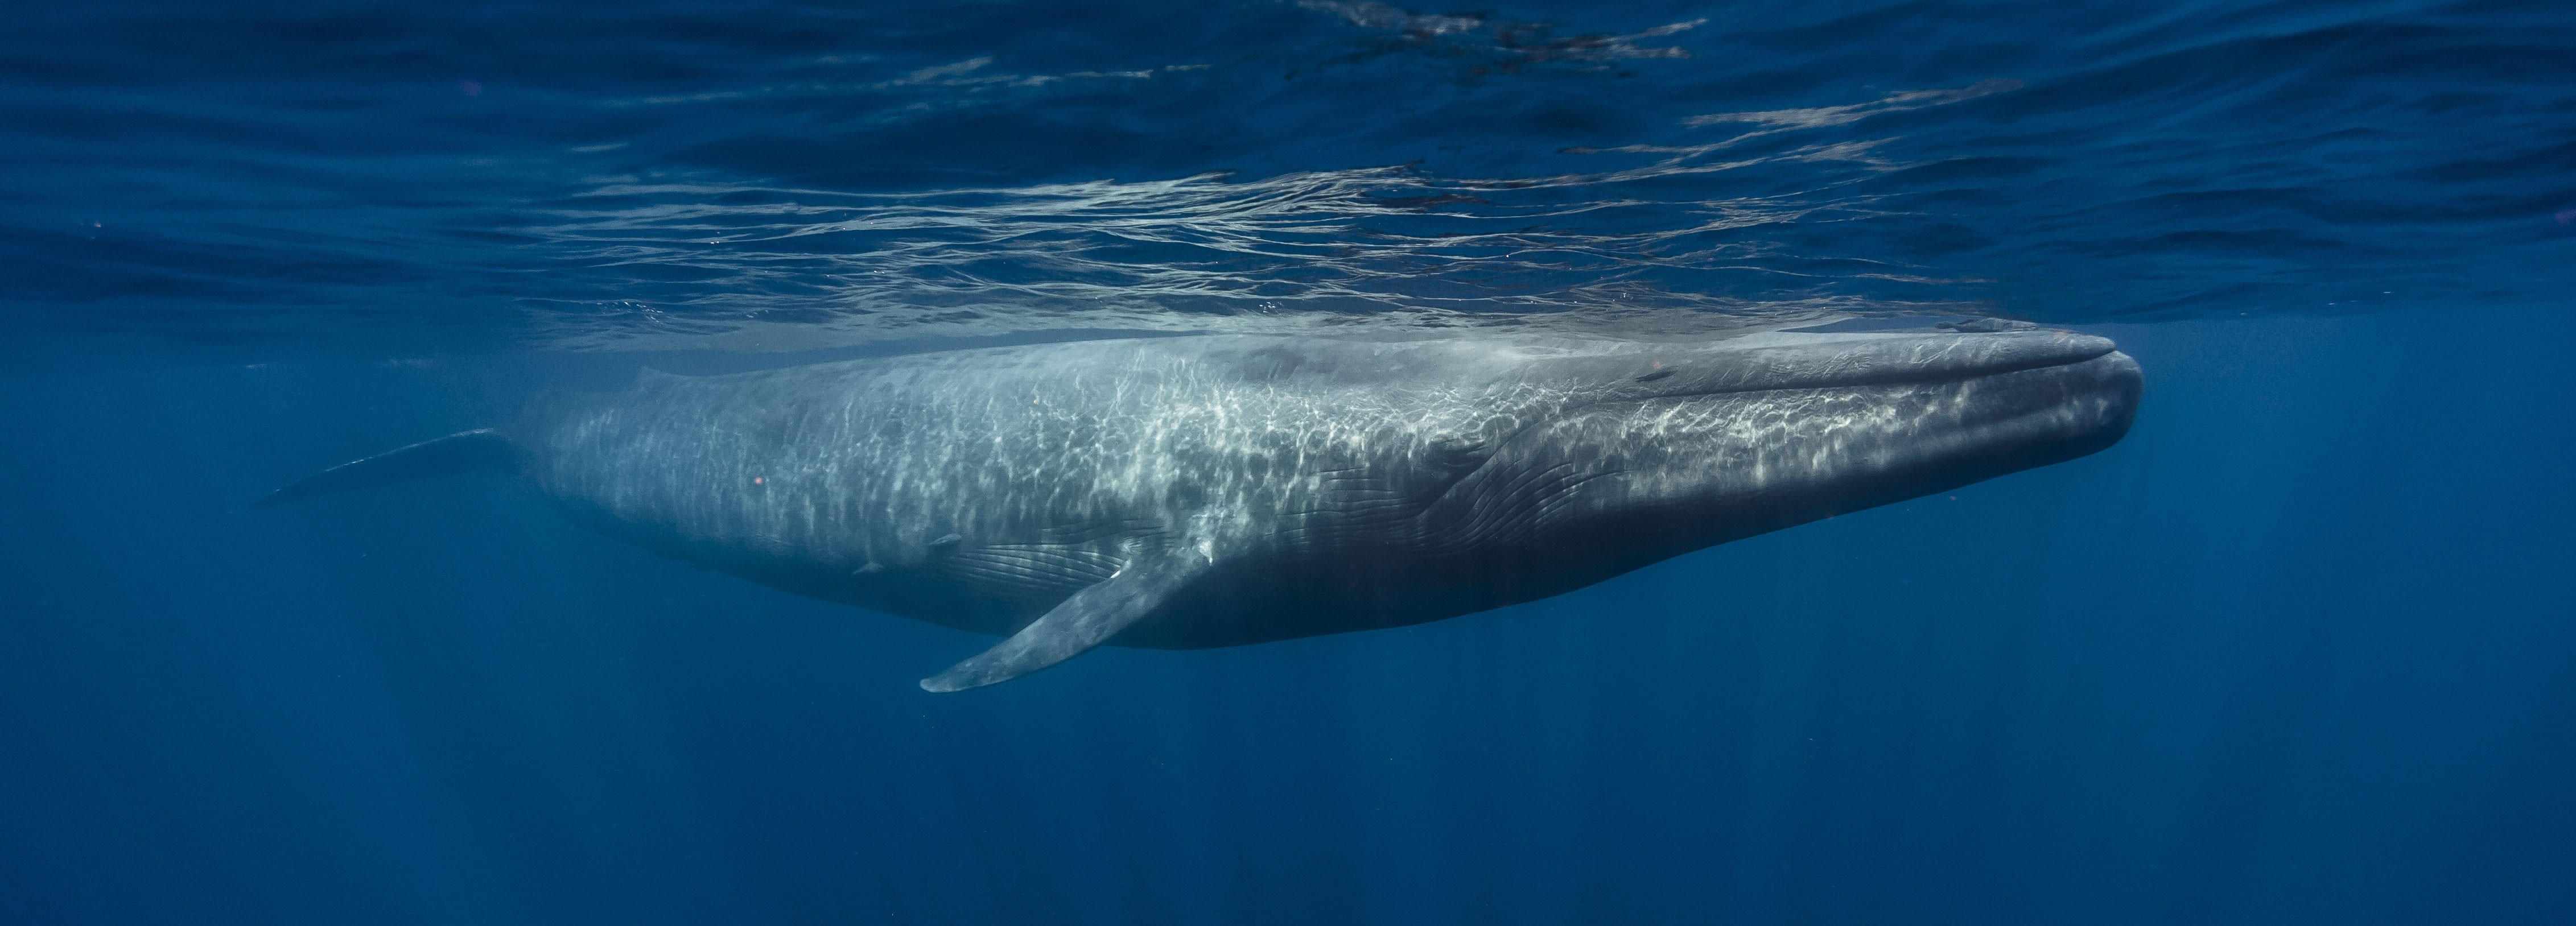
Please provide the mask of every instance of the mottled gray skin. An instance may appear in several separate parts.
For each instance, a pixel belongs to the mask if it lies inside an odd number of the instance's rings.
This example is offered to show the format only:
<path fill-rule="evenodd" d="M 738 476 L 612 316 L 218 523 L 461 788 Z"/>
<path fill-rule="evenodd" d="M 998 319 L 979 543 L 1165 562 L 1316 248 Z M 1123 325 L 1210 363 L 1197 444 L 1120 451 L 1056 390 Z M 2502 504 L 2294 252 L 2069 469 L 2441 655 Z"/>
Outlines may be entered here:
<path fill-rule="evenodd" d="M 2053 330 L 1993 333 L 1766 335 L 1689 343 L 1494 336 L 1400 341 L 1224 336 L 1081 342 L 937 353 L 704 378 L 649 375 L 628 395 L 535 413 L 508 433 L 524 473 L 579 523 L 666 554 L 794 592 L 997 635 L 1018 632 L 1051 611 L 1131 609 L 1108 643 L 1173 648 L 1226 646 L 1435 620 L 1562 593 L 1695 549 L 2085 455 L 2118 441 L 2141 393 L 2139 368 L 2104 339 Z M 1006 669 L 928 686 L 941 690 L 1001 680 L 1080 652 L 1079 640 Z"/>

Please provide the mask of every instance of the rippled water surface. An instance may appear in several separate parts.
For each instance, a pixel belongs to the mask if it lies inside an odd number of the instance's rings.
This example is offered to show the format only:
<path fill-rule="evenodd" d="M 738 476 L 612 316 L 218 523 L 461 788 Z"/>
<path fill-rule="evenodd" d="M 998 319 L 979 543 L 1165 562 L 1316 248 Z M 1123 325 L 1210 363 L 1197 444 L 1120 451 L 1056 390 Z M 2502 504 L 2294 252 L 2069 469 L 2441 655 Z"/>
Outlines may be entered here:
<path fill-rule="evenodd" d="M 2576 9 L 2563 2 L 1501 3 L 1458 8 L 1347 0 L 1204 3 L 101 3 L 17 4 L 0 19 L 0 758 L 0 923 L 2560 923 L 2576 921 L 2576 482 L 2576 363 Z M 541 391 L 968 344 L 1148 333 L 1509 329 L 1645 336 L 1742 328 L 1915 326 L 1997 315 L 2112 337 L 2147 371 L 2135 430 L 2102 454 L 1698 552 L 1557 598 L 1422 626 L 1186 653 L 1108 649 L 995 688 L 934 697 L 914 683 L 993 641 L 699 572 L 571 527 L 511 481 L 471 475 L 245 513 L 243 503 L 325 465 L 508 419 Z"/>
<path fill-rule="evenodd" d="M 2546 304 L 2563 294 L 2576 169 L 2571 23 L 2547 4 L 1829 5 L 1577 4 L 1456 12 L 1310 0 L 1201 6 L 530 4 L 239 6 L 89 4 L 29 11 L 5 40 L 7 298 L 27 330 L 257 355 L 361 343 L 411 351 L 493 345 L 793 347 L 1042 328 L 1295 330 L 1350 325 L 1682 326 L 1885 312 L 1998 313 L 2061 322 L 2349 311 L 2464 299 L 2487 305 Z"/>

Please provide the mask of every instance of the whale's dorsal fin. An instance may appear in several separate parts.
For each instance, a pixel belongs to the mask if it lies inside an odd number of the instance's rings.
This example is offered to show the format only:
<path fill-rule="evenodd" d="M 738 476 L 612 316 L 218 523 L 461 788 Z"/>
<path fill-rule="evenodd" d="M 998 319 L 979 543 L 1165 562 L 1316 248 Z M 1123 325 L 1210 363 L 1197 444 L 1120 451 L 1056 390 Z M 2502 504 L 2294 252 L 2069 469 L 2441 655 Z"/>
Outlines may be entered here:
<path fill-rule="evenodd" d="M 1209 566 L 1209 559 L 1196 549 L 1167 549 L 1140 556 L 1108 579 L 1084 588 L 1012 636 L 988 650 L 920 683 L 923 689 L 934 692 L 951 692 L 1005 681 L 1051 666 L 1094 648 L 1146 616 Z"/>

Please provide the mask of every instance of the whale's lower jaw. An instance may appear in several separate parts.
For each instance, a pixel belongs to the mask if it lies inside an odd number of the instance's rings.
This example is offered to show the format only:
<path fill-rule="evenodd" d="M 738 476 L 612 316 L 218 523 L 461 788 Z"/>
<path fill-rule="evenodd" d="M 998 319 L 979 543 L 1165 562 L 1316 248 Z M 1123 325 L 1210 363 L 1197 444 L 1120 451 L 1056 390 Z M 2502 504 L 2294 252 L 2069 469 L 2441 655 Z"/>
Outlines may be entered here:
<path fill-rule="evenodd" d="M 2076 362 L 1943 381 L 1684 396 L 1598 406 L 1518 435 L 1425 514 L 1425 549 L 1469 564 L 1491 607 L 1561 593 L 1693 550 L 2085 456 L 2115 444 L 2129 429 L 2141 391 L 2139 367 L 2125 354 L 2110 352 Z"/>

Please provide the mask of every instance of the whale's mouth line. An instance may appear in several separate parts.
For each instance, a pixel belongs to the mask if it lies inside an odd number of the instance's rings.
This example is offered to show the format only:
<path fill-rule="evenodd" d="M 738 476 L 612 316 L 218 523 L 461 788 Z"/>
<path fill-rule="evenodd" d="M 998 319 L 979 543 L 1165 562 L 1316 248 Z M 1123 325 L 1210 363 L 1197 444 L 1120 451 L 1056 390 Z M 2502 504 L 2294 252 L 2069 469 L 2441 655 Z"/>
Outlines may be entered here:
<path fill-rule="evenodd" d="M 1641 401 L 1658 401 L 1723 396 L 1741 396 L 1765 393 L 1872 387 L 1956 385 L 2021 373 L 2082 366 L 2117 353 L 2117 346 L 2102 340 L 2100 349 L 2074 354 L 2046 355 L 2028 358 L 2022 362 L 2001 362 L 1968 370 L 1948 369 L 1890 369 L 1875 371 L 1855 371 L 1776 383 L 1746 384 L 1607 397 L 1580 404 L 1577 408 Z"/>

